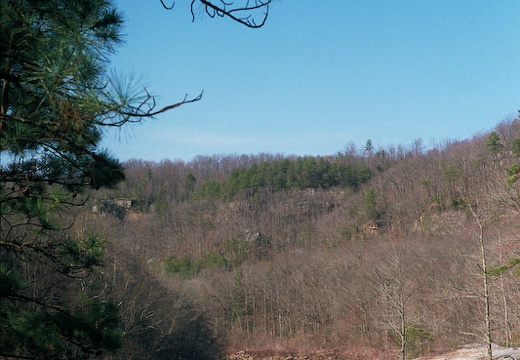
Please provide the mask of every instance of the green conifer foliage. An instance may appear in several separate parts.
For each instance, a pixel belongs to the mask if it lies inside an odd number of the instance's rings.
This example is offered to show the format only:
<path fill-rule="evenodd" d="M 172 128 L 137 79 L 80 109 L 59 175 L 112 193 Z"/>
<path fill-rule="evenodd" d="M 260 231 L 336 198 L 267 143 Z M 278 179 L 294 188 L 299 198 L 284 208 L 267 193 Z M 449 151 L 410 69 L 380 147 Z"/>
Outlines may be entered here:
<path fill-rule="evenodd" d="M 0 23 L 0 357 L 60 359 L 86 358 L 119 347 L 122 335 L 118 309 L 105 298 L 94 296 L 93 281 L 84 281 L 102 262 L 104 245 L 101 237 L 93 233 L 75 234 L 68 230 L 73 222 L 69 209 L 85 202 L 85 189 L 114 186 L 124 178 L 123 168 L 117 160 L 99 148 L 103 127 L 118 126 L 154 115 L 153 98 L 145 91 L 143 97 L 134 93 L 128 83 L 106 73 L 107 58 L 121 41 L 122 17 L 109 0 L 0 0 Z M 164 111 L 193 100 L 186 100 L 159 110 Z"/>
<path fill-rule="evenodd" d="M 500 137 L 497 132 L 494 131 L 488 136 L 486 145 L 491 152 L 492 154 L 496 155 L 503 149 L 503 145 L 501 143 Z"/>
<path fill-rule="evenodd" d="M 243 191 L 256 192 L 260 189 L 266 188 L 273 192 L 294 189 L 318 188 L 325 189 L 333 187 L 340 187 L 356 189 L 361 185 L 369 180 L 371 176 L 370 170 L 365 165 L 355 165 L 345 164 L 335 160 L 330 160 L 319 157 L 308 156 L 295 159 L 284 159 L 254 164 L 247 168 L 233 170 L 228 180 L 216 191 L 209 191 L 217 187 L 218 183 L 208 182 L 196 193 L 196 198 L 204 198 L 211 195 L 217 196 L 224 191 L 226 196 L 231 197 Z"/>

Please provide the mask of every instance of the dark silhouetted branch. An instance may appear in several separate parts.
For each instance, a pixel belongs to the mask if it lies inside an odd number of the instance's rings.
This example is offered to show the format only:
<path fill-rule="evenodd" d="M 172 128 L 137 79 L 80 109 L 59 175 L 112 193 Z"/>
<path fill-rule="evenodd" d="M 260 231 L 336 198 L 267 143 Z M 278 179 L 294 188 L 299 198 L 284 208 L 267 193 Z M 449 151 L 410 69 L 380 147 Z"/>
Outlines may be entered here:
<path fill-rule="evenodd" d="M 179 107 L 183 105 L 196 102 L 202 100 L 203 91 L 197 96 L 193 98 L 189 99 L 187 93 L 184 97 L 183 100 L 173 104 L 168 105 L 158 110 L 154 110 L 155 106 L 155 100 L 145 89 L 147 96 L 145 100 L 137 107 L 137 111 L 131 112 L 121 112 L 122 115 L 129 117 L 143 118 L 146 117 L 153 117 L 157 115 L 165 112 Z M 150 107 L 148 111 L 142 111 L 141 109 L 145 104 L 149 104 L 149 101 L 152 101 L 152 105 Z"/>
<path fill-rule="evenodd" d="M 217 1 L 197 0 L 192 0 L 191 7 L 192 19 L 195 20 L 195 4 L 199 2 L 204 6 L 204 10 L 209 17 L 213 18 L 217 16 L 222 17 L 227 17 L 249 28 L 261 28 L 266 22 L 268 17 L 270 4 L 271 4 L 272 0 L 242 0 L 239 5 L 232 1 L 227 2 L 222 0 Z M 171 6 L 167 6 L 163 0 L 160 0 L 165 9 L 170 10 L 175 6 L 175 1 Z"/>

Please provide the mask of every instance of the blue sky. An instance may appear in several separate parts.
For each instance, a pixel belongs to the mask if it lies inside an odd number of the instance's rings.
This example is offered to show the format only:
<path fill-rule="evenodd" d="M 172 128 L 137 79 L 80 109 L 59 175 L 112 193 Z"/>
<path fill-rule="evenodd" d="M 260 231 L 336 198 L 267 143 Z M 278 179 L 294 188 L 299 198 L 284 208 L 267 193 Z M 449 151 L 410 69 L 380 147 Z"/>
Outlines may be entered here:
<path fill-rule="evenodd" d="M 353 143 L 361 148 L 370 138 L 375 146 L 406 145 L 420 138 L 426 146 L 447 140 L 464 139 L 491 129 L 502 120 L 516 116 L 520 103 L 520 0 L 333 0 L 325 2 L 302 0 L 275 0 L 264 28 L 252 30 L 225 19 L 212 19 L 200 13 L 192 23 L 188 1 L 179 0 L 172 11 L 163 10 L 159 0 L 148 0 L 148 6 L 143 6 L 143 1 L 116 1 L 126 18 L 126 42 L 112 59 L 112 66 L 123 73 L 132 74 L 156 96 L 160 106 L 205 92 L 201 101 L 160 115 L 154 120 L 108 132 L 103 145 L 121 160 L 136 158 L 147 160 L 178 159 L 188 161 L 197 155 L 240 154 L 333 155 Z"/>

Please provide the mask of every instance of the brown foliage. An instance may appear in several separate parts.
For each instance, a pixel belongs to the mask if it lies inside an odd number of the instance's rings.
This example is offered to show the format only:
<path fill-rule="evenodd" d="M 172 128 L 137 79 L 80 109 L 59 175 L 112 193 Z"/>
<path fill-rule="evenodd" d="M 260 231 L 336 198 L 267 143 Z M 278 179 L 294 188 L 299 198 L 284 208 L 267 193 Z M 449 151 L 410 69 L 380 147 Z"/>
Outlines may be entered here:
<path fill-rule="evenodd" d="M 518 189 L 505 183 L 505 169 L 517 160 L 509 150 L 513 141 L 520 136 L 520 120 L 513 120 L 496 126 L 505 150 L 498 155 L 488 152 L 484 134 L 467 141 L 447 142 L 425 152 L 419 141 L 410 147 L 389 148 L 383 153 L 341 156 L 349 161 L 366 162 L 373 170 L 373 179 L 357 191 L 342 189 L 293 190 L 284 192 L 262 191 L 225 200 L 212 198 L 190 201 L 189 193 L 208 180 L 224 181 L 233 169 L 278 158 L 264 154 L 258 156 L 198 157 L 192 163 L 176 162 L 149 163 L 134 161 L 127 163 L 128 181 L 114 193 L 101 196 L 134 198 L 138 206 L 127 213 L 123 220 L 114 220 L 110 215 L 96 217 L 95 222 L 117 236 L 112 263 L 120 264 L 131 258 L 124 277 L 120 270 L 115 271 L 120 293 L 126 277 L 154 279 L 149 285 L 134 285 L 135 303 L 147 304 L 146 309 L 156 315 L 159 309 L 168 317 L 154 316 L 164 322 L 164 335 L 170 323 L 169 297 L 187 299 L 194 314 L 203 314 L 215 332 L 225 336 L 230 349 L 286 349 L 290 348 L 333 349 L 348 343 L 351 359 L 368 347 L 376 354 L 397 353 L 406 328 L 405 356 L 416 356 L 434 349 L 482 340 L 482 307 L 478 261 L 479 248 L 475 238 L 475 225 L 467 207 L 468 202 L 486 218 L 487 247 L 491 266 L 497 266 L 518 253 Z M 518 345 L 520 333 L 519 279 L 510 274 L 490 281 L 494 339 L 504 343 Z M 192 273 L 182 278 L 165 271 L 165 260 L 173 256 L 189 258 Z M 404 329 L 396 323 L 404 309 Z M 256 239 L 260 237 L 264 241 L 259 251 Z M 185 183 L 196 178 L 193 189 Z"/>

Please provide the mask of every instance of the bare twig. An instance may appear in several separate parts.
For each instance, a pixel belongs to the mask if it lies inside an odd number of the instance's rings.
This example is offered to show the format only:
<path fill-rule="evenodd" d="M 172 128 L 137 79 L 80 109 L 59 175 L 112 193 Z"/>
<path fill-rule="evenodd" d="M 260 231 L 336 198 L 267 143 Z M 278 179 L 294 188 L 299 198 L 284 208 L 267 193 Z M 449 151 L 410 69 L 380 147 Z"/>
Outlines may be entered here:
<path fill-rule="evenodd" d="M 138 111 L 134 112 L 122 112 L 121 114 L 126 116 L 133 117 L 141 117 L 139 118 L 148 117 L 153 117 L 157 115 L 165 112 L 172 109 L 177 108 L 183 105 L 196 102 L 202 99 L 203 92 L 194 98 L 188 99 L 187 93 L 184 97 L 182 101 L 172 104 L 166 106 L 158 110 L 154 111 L 153 110 L 155 106 L 155 101 L 151 95 L 145 90 L 147 94 L 147 97 L 137 108 Z M 139 112 L 140 108 L 151 100 L 152 100 L 153 104 L 148 111 L 144 112 Z"/>
<path fill-rule="evenodd" d="M 213 18 L 216 16 L 223 17 L 227 17 L 249 28 L 260 28 L 266 23 L 269 12 L 269 7 L 272 1 L 273 0 L 248 0 L 243 3 L 243 5 L 237 5 L 231 1 L 227 2 L 222 0 L 218 3 L 214 1 L 202 0 L 192 0 L 191 7 L 192 20 L 195 21 L 195 5 L 198 1 L 204 6 L 204 10 L 209 17 Z M 160 0 L 162 5 L 165 9 L 170 10 L 175 6 L 175 0 L 170 7 L 165 4 L 164 0 Z M 262 11 L 259 22 L 255 16 L 256 13 Z"/>
<path fill-rule="evenodd" d="M 168 10 L 172 10 L 173 9 L 175 5 L 175 1 L 173 2 L 171 6 L 167 6 L 164 1 L 165 0 L 160 0 L 163 7 Z"/>

